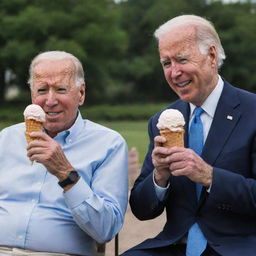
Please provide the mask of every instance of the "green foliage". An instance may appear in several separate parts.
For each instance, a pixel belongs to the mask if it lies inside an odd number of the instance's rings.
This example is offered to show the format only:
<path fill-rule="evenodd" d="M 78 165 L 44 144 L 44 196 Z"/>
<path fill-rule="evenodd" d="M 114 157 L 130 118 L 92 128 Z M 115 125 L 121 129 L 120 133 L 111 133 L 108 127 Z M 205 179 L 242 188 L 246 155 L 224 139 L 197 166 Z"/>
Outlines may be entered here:
<path fill-rule="evenodd" d="M 116 11 L 114 2 L 109 0 L 75 0 L 58 1 L 44 0 L 31 1 L 19 0 L 10 1 L 2 0 L 0 4 L 1 15 L 0 22 L 1 29 L 0 34 L 1 53 L 0 54 L 0 65 L 16 74 L 16 81 L 12 81 L 23 89 L 26 87 L 26 83 L 29 65 L 32 58 L 40 52 L 47 50 L 64 50 L 72 53 L 78 57 L 85 66 L 86 78 L 88 85 L 93 85 L 90 96 L 88 100 L 93 102 L 101 100 L 103 94 L 107 91 L 104 81 L 106 80 L 115 85 L 116 78 L 112 75 L 110 67 L 114 59 L 117 62 L 127 45 L 126 32 L 119 27 L 119 16 Z M 3 78 L 0 78 L 0 84 L 3 88 L 5 85 Z"/>
<path fill-rule="evenodd" d="M 254 45 L 256 38 L 256 4 L 249 1 L 225 4 L 216 0 L 129 0 L 118 2 L 111 0 L 14 0 L 0 0 L 0 44 L 1 48 L 0 57 L 0 100 L 2 100 L 6 84 L 4 77 L 4 72 L 9 69 L 16 75 L 12 83 L 20 86 L 21 90 L 27 91 L 28 70 L 31 59 L 40 52 L 47 50 L 64 50 L 72 53 L 80 59 L 85 69 L 87 86 L 88 104 L 111 104 L 171 101 L 177 97 L 170 89 L 164 78 L 157 47 L 153 34 L 157 27 L 174 16 L 182 14 L 195 14 L 203 16 L 211 20 L 214 24 L 221 38 L 227 57 L 220 72 L 224 78 L 235 85 L 251 91 L 256 92 L 256 74 L 254 70 L 256 62 L 256 51 Z"/>

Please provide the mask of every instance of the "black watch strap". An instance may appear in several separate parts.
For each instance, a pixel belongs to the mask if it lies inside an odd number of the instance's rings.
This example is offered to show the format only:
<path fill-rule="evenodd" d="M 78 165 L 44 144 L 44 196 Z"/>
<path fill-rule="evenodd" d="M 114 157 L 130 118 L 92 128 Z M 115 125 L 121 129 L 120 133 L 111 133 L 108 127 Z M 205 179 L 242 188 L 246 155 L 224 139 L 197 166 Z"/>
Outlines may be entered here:
<path fill-rule="evenodd" d="M 61 181 L 58 182 L 59 185 L 63 188 L 67 186 L 68 185 L 76 183 L 80 176 L 79 175 L 77 171 L 74 170 L 72 171 L 68 174 L 68 176 L 65 180 Z"/>

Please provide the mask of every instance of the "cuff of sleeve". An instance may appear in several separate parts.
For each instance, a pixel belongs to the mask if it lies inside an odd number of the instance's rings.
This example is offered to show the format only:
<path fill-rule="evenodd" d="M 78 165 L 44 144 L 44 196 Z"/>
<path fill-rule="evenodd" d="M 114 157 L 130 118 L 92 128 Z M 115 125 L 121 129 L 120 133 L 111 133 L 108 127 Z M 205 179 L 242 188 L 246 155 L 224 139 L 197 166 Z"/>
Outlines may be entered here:
<path fill-rule="evenodd" d="M 213 185 L 211 185 L 206 189 L 206 190 L 209 194 L 212 186 Z"/>
<path fill-rule="evenodd" d="M 87 200 L 94 195 L 92 191 L 88 184 L 84 181 L 82 177 L 80 177 L 80 178 L 74 186 L 64 193 L 63 192 L 65 200 L 70 209 L 72 209 L 78 206 L 83 202 Z"/>
<path fill-rule="evenodd" d="M 155 188 L 156 194 L 159 200 L 162 201 L 163 201 L 167 191 L 170 186 L 170 182 L 168 182 L 167 187 L 164 188 L 157 185 L 154 178 L 154 172 L 153 174 L 153 181 Z"/>

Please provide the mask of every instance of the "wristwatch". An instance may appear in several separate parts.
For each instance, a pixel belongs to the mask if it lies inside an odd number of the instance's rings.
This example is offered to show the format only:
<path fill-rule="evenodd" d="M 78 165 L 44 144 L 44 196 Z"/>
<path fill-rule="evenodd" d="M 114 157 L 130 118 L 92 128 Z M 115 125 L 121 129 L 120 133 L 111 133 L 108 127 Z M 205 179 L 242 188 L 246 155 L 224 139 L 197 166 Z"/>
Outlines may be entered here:
<path fill-rule="evenodd" d="M 80 177 L 77 171 L 73 170 L 68 174 L 68 177 L 62 181 L 59 181 L 58 184 L 63 188 L 70 184 L 73 184 L 77 182 Z"/>

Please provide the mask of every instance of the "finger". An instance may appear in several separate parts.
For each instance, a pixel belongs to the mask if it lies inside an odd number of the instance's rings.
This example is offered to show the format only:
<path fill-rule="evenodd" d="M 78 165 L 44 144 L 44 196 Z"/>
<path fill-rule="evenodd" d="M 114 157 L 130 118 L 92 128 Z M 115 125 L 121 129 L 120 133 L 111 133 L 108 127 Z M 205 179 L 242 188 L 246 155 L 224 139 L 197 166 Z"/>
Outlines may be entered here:
<path fill-rule="evenodd" d="M 27 151 L 28 151 L 34 148 L 39 148 L 43 149 L 44 147 L 44 149 L 48 147 L 49 147 L 49 143 L 45 141 L 36 139 L 32 141 L 27 145 Z"/>
<path fill-rule="evenodd" d="M 42 132 L 33 132 L 31 133 L 30 134 L 30 135 L 32 138 L 36 138 L 41 140 L 45 140 L 46 141 L 50 139 L 50 138 L 46 133 Z"/>
<path fill-rule="evenodd" d="M 162 145 L 165 141 L 166 143 L 166 138 L 162 136 L 156 136 L 154 139 L 154 143 L 155 147 L 159 147 L 158 146 L 162 147 Z"/>

